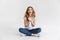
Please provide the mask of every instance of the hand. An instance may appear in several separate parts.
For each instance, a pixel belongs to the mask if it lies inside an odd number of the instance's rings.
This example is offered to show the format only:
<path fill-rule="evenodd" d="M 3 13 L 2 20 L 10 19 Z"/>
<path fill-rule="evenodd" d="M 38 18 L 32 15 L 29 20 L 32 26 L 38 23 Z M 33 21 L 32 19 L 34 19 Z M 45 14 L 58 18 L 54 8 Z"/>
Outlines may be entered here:
<path fill-rule="evenodd" d="M 32 19 L 32 18 L 30 17 L 28 18 L 31 23 Z"/>

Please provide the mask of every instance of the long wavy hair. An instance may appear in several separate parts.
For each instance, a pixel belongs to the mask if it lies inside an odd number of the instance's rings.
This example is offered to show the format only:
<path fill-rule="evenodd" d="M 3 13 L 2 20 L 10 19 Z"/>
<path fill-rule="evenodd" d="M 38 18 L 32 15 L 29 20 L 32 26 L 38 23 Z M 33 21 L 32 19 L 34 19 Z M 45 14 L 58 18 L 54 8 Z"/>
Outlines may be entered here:
<path fill-rule="evenodd" d="M 24 20 L 24 23 L 28 25 L 29 21 L 28 19 L 29 17 L 29 13 L 28 12 L 29 8 L 32 8 L 32 13 L 31 17 L 35 18 L 36 17 L 35 12 L 33 8 L 34 7 L 29 6 L 28 8 L 27 6 L 27 9 L 25 13 L 24 18 L 26 18 L 26 20 Z"/>

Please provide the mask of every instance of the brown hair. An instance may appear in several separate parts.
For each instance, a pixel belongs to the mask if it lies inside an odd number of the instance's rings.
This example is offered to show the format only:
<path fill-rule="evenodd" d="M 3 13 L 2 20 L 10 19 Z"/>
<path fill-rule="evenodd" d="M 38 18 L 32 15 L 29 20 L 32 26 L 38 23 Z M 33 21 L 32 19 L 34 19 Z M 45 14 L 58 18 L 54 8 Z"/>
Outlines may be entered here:
<path fill-rule="evenodd" d="M 33 13 L 32 11 L 32 17 L 35 18 L 36 14 L 35 16 L 35 12 L 33 8 L 34 7 L 29 6 L 26 11 L 25 15 L 24 16 L 25 20 L 24 21 L 25 26 L 26 26 L 30 25 L 27 23 L 29 23 L 28 16 L 29 18 L 29 13 L 28 12 L 29 8 L 32 8 Z"/>

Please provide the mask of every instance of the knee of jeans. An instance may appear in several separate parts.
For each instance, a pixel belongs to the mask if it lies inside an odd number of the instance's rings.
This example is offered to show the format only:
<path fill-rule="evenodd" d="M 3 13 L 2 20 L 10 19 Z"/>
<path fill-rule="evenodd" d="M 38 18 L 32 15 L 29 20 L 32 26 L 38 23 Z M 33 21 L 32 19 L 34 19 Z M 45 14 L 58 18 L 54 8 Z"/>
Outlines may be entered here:
<path fill-rule="evenodd" d="M 41 28 L 38 28 L 38 32 L 41 32 Z"/>
<path fill-rule="evenodd" d="M 23 28 L 19 28 L 19 32 L 22 32 Z"/>

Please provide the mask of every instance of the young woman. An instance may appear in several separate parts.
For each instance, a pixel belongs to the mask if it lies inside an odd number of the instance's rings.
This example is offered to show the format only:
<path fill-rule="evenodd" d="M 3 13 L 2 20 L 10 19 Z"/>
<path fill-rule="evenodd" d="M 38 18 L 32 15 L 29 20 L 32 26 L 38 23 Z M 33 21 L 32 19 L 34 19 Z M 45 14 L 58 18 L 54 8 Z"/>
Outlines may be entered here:
<path fill-rule="evenodd" d="M 35 35 L 41 32 L 41 28 L 34 28 L 36 24 L 35 21 L 35 16 L 36 18 L 35 12 L 33 8 L 34 7 L 29 6 L 26 11 L 24 18 L 24 24 L 25 28 L 19 28 L 19 32 L 20 32 L 28 36 L 37 36 Z"/>

